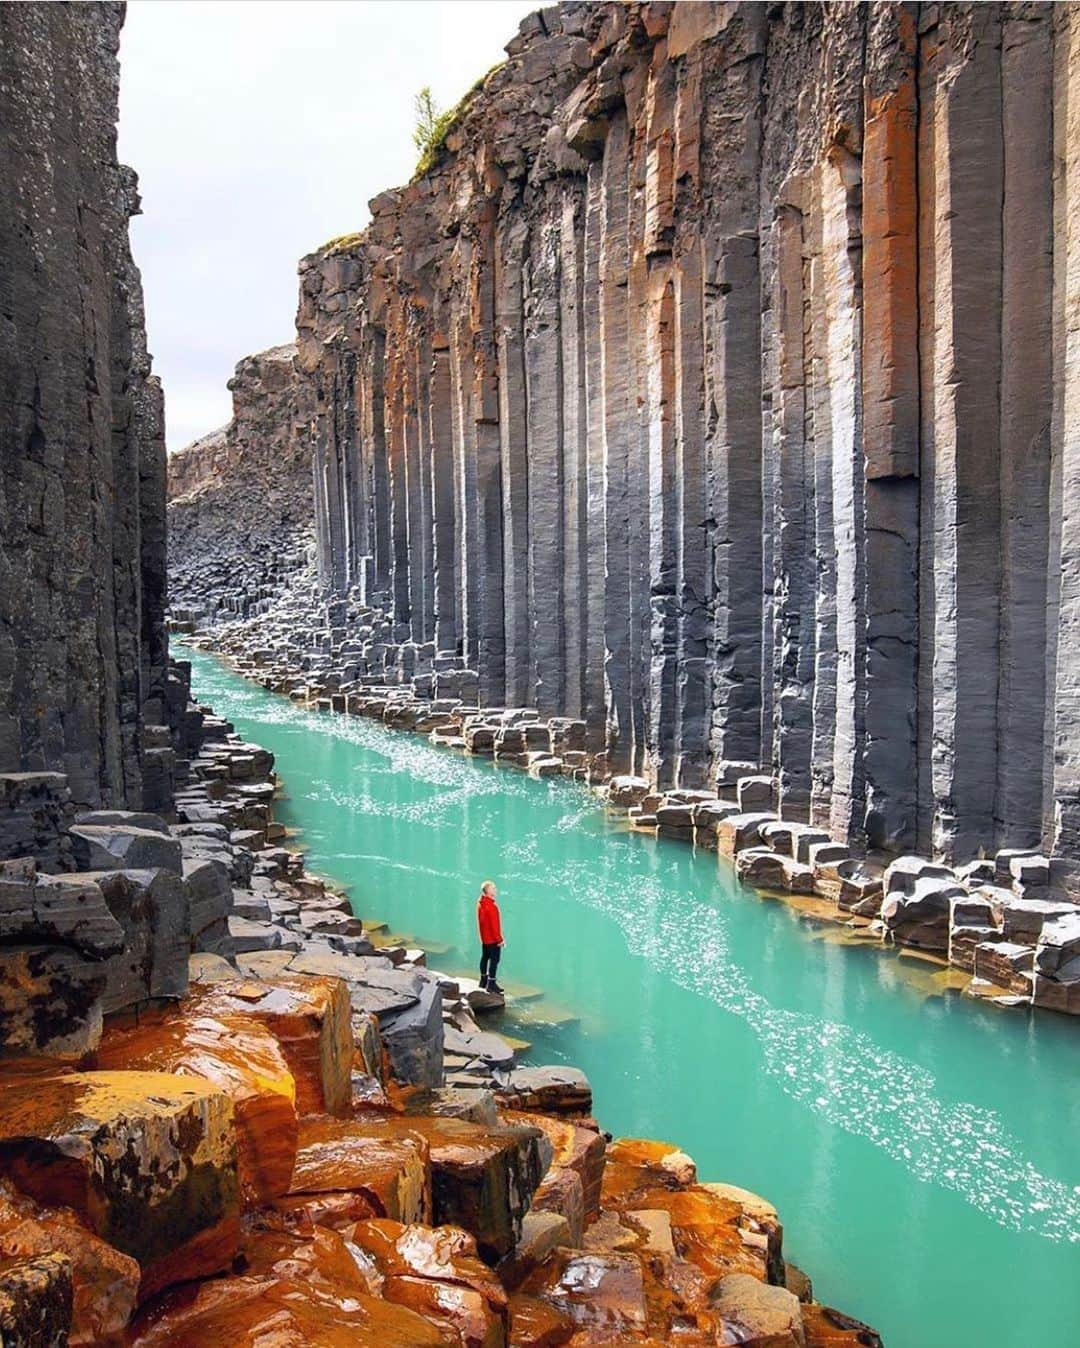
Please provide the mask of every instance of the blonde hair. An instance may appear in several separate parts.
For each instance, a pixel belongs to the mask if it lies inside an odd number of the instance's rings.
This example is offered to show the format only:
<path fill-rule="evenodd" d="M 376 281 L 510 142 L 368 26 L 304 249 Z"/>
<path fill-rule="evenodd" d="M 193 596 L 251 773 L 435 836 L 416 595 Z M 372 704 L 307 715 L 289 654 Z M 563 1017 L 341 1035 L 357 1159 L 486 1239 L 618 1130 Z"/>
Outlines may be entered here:
<path fill-rule="evenodd" d="M 489 894 L 496 889 L 493 881 L 489 880 L 485 880 L 482 884 L 481 889 L 481 894 Z"/>

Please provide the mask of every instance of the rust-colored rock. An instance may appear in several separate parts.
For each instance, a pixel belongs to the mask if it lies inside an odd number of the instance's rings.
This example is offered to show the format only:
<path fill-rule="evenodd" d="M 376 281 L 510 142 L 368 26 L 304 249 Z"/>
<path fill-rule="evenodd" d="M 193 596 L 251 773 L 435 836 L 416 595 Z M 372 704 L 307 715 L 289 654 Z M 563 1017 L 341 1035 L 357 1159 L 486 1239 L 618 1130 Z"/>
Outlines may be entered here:
<path fill-rule="evenodd" d="M 348 992 L 344 983 L 337 979 L 279 974 L 270 983 L 252 979 L 215 983 L 207 989 L 200 1006 L 210 1014 L 241 1014 L 261 1022 L 278 1040 L 295 1081 L 297 1113 L 347 1116 L 351 1108 L 351 1074 L 354 1052 Z"/>
<path fill-rule="evenodd" d="M 322 1116 L 311 1116 L 301 1119 L 296 1160 L 289 1197 L 357 1193 L 381 1216 L 408 1222 L 428 1220 L 431 1210 L 431 1177 L 428 1142 L 421 1132 L 395 1126 L 393 1122 L 376 1117 L 348 1120 Z"/>
<path fill-rule="evenodd" d="M 501 1348 L 506 1336 L 507 1296 L 498 1279 L 477 1256 L 476 1243 L 469 1233 L 448 1225 L 437 1229 L 415 1224 L 406 1226 L 390 1221 L 371 1221 L 358 1224 L 347 1233 L 350 1241 L 373 1259 L 382 1279 L 382 1294 L 386 1299 L 413 1309 L 441 1328 L 457 1335 L 462 1348 Z"/>
<path fill-rule="evenodd" d="M 147 1072 L 92 1072 L 41 1080 L 32 1078 L 7 1086 L 0 1118 L 0 1173 L 43 1205 L 73 1208 L 97 1235 L 138 1261 L 142 1272 L 141 1296 L 148 1296 L 169 1282 L 204 1276 L 225 1267 L 236 1249 L 239 1233 L 235 1142 L 230 1098 L 200 1080 Z"/>
<path fill-rule="evenodd" d="M 179 1290 L 139 1319 L 129 1340 L 130 1348 L 208 1348 L 212 1345 L 226 1345 L 230 1348 L 449 1348 L 459 1342 L 456 1336 L 444 1332 L 410 1310 L 380 1298 L 357 1294 L 337 1296 L 308 1281 L 269 1277 L 228 1277 Z"/>
<path fill-rule="evenodd" d="M 577 1175 L 581 1182 L 583 1219 L 587 1224 L 599 1214 L 607 1147 L 604 1138 L 598 1131 L 570 1121 L 530 1112 L 526 1113 L 505 1110 L 500 1114 L 504 1122 L 537 1127 L 542 1131 L 552 1146 L 552 1159 L 534 1200 L 534 1206 L 545 1206 L 540 1200 L 552 1191 L 559 1182 L 560 1172 L 568 1170 Z"/>
<path fill-rule="evenodd" d="M 98 1343 L 124 1330 L 135 1306 L 140 1282 L 139 1263 L 96 1236 L 70 1208 L 45 1208 L 4 1181 L 0 1186 L 0 1259 L 28 1259 L 57 1252 L 67 1257 L 71 1264 L 72 1306 L 69 1342 L 73 1345 Z"/>
<path fill-rule="evenodd" d="M 882 1340 L 876 1331 L 863 1323 L 832 1308 L 814 1303 L 801 1308 L 807 1348 L 883 1348 Z"/>
<path fill-rule="evenodd" d="M 0 1343 L 11 1348 L 64 1348 L 68 1342 L 72 1297 L 70 1261 L 61 1253 L 48 1253 L 30 1258 L 0 1259 Z"/>
<path fill-rule="evenodd" d="M 197 998 L 174 1011 L 144 1014 L 136 1025 L 108 1029 L 95 1058 L 100 1069 L 130 1069 L 200 1077 L 226 1093 L 233 1102 L 241 1192 L 246 1202 L 256 1204 L 285 1193 L 290 1185 L 297 1143 L 296 1087 L 278 1040 L 259 1020 L 241 1015 L 204 1013 Z"/>
<path fill-rule="evenodd" d="M 521 1222 L 546 1168 L 548 1146 L 536 1127 L 506 1126 L 491 1128 L 459 1118 L 412 1116 L 402 1119 L 386 1119 L 385 1127 L 392 1133 L 423 1136 L 430 1148 L 434 1222 L 458 1225 L 473 1234 L 484 1257 L 493 1261 L 511 1253 L 520 1235 Z"/>
<path fill-rule="evenodd" d="M 668 1214 L 674 1249 L 712 1279 L 742 1272 L 764 1281 L 783 1282 L 782 1228 L 774 1210 L 764 1199 L 732 1186 L 693 1183 L 694 1168 L 691 1159 L 668 1144 L 636 1139 L 620 1139 L 609 1146 L 602 1195 L 603 1208 L 622 1214 L 651 1210 Z"/>

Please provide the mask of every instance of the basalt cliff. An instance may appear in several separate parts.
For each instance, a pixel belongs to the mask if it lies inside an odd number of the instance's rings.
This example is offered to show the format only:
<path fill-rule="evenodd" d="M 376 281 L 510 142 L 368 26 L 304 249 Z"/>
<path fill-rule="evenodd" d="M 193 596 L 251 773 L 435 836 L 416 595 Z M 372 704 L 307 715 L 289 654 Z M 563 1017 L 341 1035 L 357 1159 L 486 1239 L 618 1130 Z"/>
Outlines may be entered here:
<path fill-rule="evenodd" d="M 783 816 L 824 827 L 838 841 L 961 863 L 998 848 L 1052 848 L 1060 881 L 1075 892 L 1080 861 L 1080 717 L 1077 712 L 1080 548 L 1075 480 L 1074 270 L 1077 10 L 1038 4 L 568 4 L 536 13 L 507 48 L 509 58 L 467 96 L 429 172 L 373 201 L 371 226 L 302 260 L 297 365 L 310 386 L 320 573 L 336 593 L 354 586 L 389 609 L 397 641 L 456 656 L 477 675 L 480 702 L 581 718 L 611 772 L 644 774 L 658 789 L 709 787 L 737 772 L 769 772 Z"/>

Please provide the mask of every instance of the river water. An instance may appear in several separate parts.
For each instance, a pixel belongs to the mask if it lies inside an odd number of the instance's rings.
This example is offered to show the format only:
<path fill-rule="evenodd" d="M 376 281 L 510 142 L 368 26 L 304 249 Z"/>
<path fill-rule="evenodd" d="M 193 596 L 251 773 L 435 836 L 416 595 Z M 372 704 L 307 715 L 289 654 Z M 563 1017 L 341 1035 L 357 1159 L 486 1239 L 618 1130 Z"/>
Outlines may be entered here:
<path fill-rule="evenodd" d="M 365 719 L 309 712 L 238 678 L 210 656 L 192 651 L 194 694 L 274 753 L 288 793 L 277 816 L 303 832 L 311 869 L 348 886 L 356 912 L 435 949 L 432 966 L 475 972 L 475 900 L 481 879 L 497 881 L 507 943 L 499 981 L 544 991 L 539 999 L 519 1000 L 501 1028 L 532 1043 L 529 1061 L 580 1065 L 593 1084 L 596 1114 L 613 1133 L 674 1140 L 696 1159 L 701 1178 L 728 1181 L 759 1192 L 776 1205 L 785 1224 L 785 1253 L 812 1274 L 816 1296 L 876 1325 L 890 1348 L 1027 1348 L 1036 1343 L 1080 1344 L 1080 1026 L 1066 1017 L 1013 1013 L 927 992 L 927 976 L 892 954 L 838 943 L 786 904 L 744 891 L 716 855 L 625 830 L 583 787 L 561 780 L 539 782 Z"/>

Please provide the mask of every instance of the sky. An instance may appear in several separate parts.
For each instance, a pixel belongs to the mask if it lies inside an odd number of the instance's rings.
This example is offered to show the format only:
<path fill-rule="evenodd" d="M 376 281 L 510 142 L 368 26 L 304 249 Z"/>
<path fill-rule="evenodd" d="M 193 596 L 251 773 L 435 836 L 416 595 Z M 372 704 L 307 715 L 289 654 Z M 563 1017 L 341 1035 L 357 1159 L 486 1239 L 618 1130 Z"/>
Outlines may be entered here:
<path fill-rule="evenodd" d="M 415 93 L 428 84 L 439 106 L 450 106 L 503 55 L 503 47 L 536 4 L 505 0 L 130 0 L 121 43 L 120 158 L 139 172 L 143 214 L 132 222 L 133 253 L 143 273 L 150 350 L 165 387 L 168 446 L 172 451 L 227 422 L 232 411 L 226 382 L 243 356 L 293 339 L 297 292 L 296 261 L 330 238 L 362 229 L 369 219 L 367 202 L 382 191 L 409 181 L 417 159 L 412 140 Z"/>

